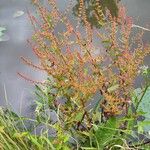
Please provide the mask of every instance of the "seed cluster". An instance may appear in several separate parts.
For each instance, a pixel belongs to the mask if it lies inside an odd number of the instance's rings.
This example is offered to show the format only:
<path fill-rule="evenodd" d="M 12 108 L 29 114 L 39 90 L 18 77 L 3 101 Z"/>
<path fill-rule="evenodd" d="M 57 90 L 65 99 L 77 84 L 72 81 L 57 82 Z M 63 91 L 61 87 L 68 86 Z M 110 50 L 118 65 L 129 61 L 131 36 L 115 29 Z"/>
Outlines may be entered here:
<path fill-rule="evenodd" d="M 139 44 L 137 48 L 131 49 L 132 45 L 131 28 L 132 30 L 132 19 L 126 15 L 124 7 L 120 7 L 118 17 L 112 17 L 108 12 L 108 22 L 102 28 L 106 31 L 101 33 L 101 30 L 93 29 L 87 20 L 84 0 L 79 0 L 79 18 L 84 21 L 84 26 L 83 26 L 86 36 L 82 34 L 83 32 L 68 20 L 67 16 L 63 16 L 57 7 L 55 0 L 48 0 L 51 9 L 46 8 L 37 1 L 34 1 L 38 9 L 40 20 L 29 14 L 30 19 L 35 29 L 32 41 L 30 40 L 29 42 L 34 52 L 40 61 L 40 65 L 35 65 L 30 61 L 24 58 L 21 59 L 28 65 L 45 72 L 53 78 L 55 87 L 57 90 L 57 96 L 62 96 L 68 99 L 66 100 L 71 103 L 72 109 L 77 108 L 77 110 L 85 110 L 87 118 L 87 122 L 89 123 L 89 117 L 86 111 L 86 104 L 91 101 L 96 92 L 100 92 L 103 98 L 99 105 L 103 110 L 105 116 L 107 117 L 121 114 L 128 110 L 127 108 L 131 100 L 130 96 L 135 79 L 137 76 L 139 67 L 143 61 L 145 56 L 150 53 L 150 46 L 143 46 L 143 43 Z M 99 0 L 95 0 L 97 19 L 104 18 L 100 5 Z M 61 24 L 65 27 L 65 31 L 57 32 L 56 34 L 56 27 Z M 104 54 L 94 55 L 95 50 L 99 50 L 101 53 L 102 43 L 103 45 L 103 49 L 106 53 Z M 99 46 L 95 46 L 94 37 L 99 37 Z M 64 104 L 62 110 L 66 110 L 66 106 Z M 44 83 L 48 85 L 52 83 Z M 117 87 L 114 90 L 113 87 Z"/>

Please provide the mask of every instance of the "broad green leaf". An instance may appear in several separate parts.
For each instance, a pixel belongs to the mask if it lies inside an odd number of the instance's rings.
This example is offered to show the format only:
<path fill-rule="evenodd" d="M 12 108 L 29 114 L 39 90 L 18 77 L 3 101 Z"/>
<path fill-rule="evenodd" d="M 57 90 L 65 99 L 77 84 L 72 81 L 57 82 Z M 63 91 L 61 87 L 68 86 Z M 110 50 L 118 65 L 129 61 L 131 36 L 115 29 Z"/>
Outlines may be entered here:
<path fill-rule="evenodd" d="M 141 114 L 145 117 L 145 121 L 149 121 L 150 119 L 150 110 L 149 112 L 150 108 L 150 87 L 148 87 L 147 90 L 144 95 L 140 103 L 139 104 L 137 111 L 138 112 L 140 113 L 142 110 L 143 114 Z M 140 88 L 139 88 L 137 89 L 136 89 L 134 93 L 135 93 L 135 96 L 132 97 L 133 105 L 134 103 L 135 107 L 141 98 L 143 93 L 143 90 Z M 149 126 L 148 124 L 144 126 L 144 130 L 147 131 L 149 131 L 150 129 L 150 124 Z"/>
<path fill-rule="evenodd" d="M 115 117 L 113 117 L 109 119 L 106 123 L 99 126 L 98 129 L 95 134 L 97 140 L 100 147 L 103 148 L 107 142 L 111 141 L 116 132 L 116 128 L 118 128 L 119 123 Z"/>
<path fill-rule="evenodd" d="M 69 142 L 70 135 L 66 134 L 63 136 L 63 141 L 65 144 L 68 140 Z"/>
<path fill-rule="evenodd" d="M 144 129 L 150 127 L 150 121 L 145 121 L 145 120 L 141 122 L 138 122 L 138 132 L 140 133 L 144 133 Z M 147 131 L 149 131 L 148 129 Z"/>
<path fill-rule="evenodd" d="M 138 133 L 141 133 L 141 135 L 144 131 L 142 126 L 138 125 Z"/>

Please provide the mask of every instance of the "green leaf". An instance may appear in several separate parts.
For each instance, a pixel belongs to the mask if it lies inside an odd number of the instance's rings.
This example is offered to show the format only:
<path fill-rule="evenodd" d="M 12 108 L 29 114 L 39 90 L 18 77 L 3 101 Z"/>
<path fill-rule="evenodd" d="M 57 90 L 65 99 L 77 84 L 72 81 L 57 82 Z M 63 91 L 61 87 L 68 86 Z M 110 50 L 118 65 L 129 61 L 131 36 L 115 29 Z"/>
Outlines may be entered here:
<path fill-rule="evenodd" d="M 141 133 L 141 135 L 144 131 L 142 126 L 138 125 L 138 133 Z"/>
<path fill-rule="evenodd" d="M 78 112 L 80 113 L 76 113 L 78 114 L 76 115 L 74 120 L 76 121 L 80 121 L 82 119 L 83 115 L 84 112 Z"/>
<path fill-rule="evenodd" d="M 69 142 L 70 135 L 69 134 L 65 134 L 63 137 L 63 141 L 65 144 L 68 140 Z"/>
<path fill-rule="evenodd" d="M 141 122 L 138 122 L 138 133 L 144 133 L 144 129 L 150 127 L 150 121 L 145 121 L 145 120 Z M 148 131 L 149 131 L 149 130 L 148 129 Z"/>
<path fill-rule="evenodd" d="M 15 133 L 13 136 L 16 138 L 20 138 L 24 137 L 28 135 L 28 132 L 24 132 L 20 133 Z"/>
<path fill-rule="evenodd" d="M 99 147 L 103 148 L 105 145 L 107 143 L 112 140 L 113 137 L 116 133 L 116 128 L 118 128 L 118 124 L 119 126 L 117 119 L 114 117 L 113 117 L 109 119 L 106 123 L 99 126 L 98 129 L 95 134 L 97 140 L 99 145 Z"/>
<path fill-rule="evenodd" d="M 55 150 L 54 146 L 53 145 L 50 141 L 49 139 L 44 136 L 42 138 L 48 143 L 51 149 L 51 150 Z"/>
<path fill-rule="evenodd" d="M 32 143 L 33 143 L 37 146 L 42 149 L 42 147 L 40 143 L 38 142 L 37 137 L 33 136 L 30 135 L 29 137 Z"/>
<path fill-rule="evenodd" d="M 132 97 L 133 104 L 136 106 L 138 102 L 140 101 L 138 108 L 137 109 L 137 114 L 138 112 L 141 113 L 142 111 L 142 115 L 145 117 L 145 121 L 149 121 L 150 119 L 150 110 L 149 112 L 150 104 L 150 87 L 148 87 L 143 97 L 142 97 L 143 91 L 141 88 L 139 88 L 134 91 L 135 95 L 135 96 Z M 144 126 L 144 131 L 149 131 L 150 129 L 150 124 L 148 124 Z M 142 98 L 142 99 L 140 102 L 141 96 Z"/>

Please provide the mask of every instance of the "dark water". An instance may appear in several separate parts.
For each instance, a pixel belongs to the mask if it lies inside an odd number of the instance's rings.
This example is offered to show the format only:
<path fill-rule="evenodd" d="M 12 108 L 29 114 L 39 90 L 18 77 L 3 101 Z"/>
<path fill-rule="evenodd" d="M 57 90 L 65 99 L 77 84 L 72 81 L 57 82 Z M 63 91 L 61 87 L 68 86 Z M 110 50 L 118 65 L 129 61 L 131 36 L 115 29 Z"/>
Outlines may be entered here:
<path fill-rule="evenodd" d="M 37 59 L 34 56 L 31 49 L 27 44 L 26 40 L 31 37 L 32 31 L 32 27 L 28 19 L 27 14 L 27 9 L 34 13 L 34 9 L 29 0 L 0 0 L 0 26 L 6 27 L 5 38 L 6 41 L 0 42 L 0 105 L 5 106 L 7 101 L 8 101 L 14 110 L 19 113 L 21 109 L 21 113 L 27 115 L 31 115 L 30 111 L 32 111 L 30 106 L 34 99 L 33 92 L 33 86 L 29 83 L 25 81 L 17 75 L 17 72 L 21 72 L 26 74 L 38 80 L 44 79 L 45 75 L 39 72 L 35 71 L 31 68 L 22 64 L 19 58 L 21 56 L 30 57 L 33 61 L 33 62 L 37 63 Z M 150 0 L 123 0 L 122 2 L 127 8 L 128 14 L 134 18 L 136 24 L 141 26 L 145 26 L 150 23 Z M 66 4 L 67 0 L 58 0 L 59 7 L 63 10 L 67 6 Z M 25 12 L 23 13 L 25 14 L 17 18 L 14 18 L 13 15 L 17 10 Z M 144 42 L 149 41 L 150 37 L 150 32 L 146 32 L 144 36 Z M 146 64 L 150 65 L 150 60 L 148 56 L 145 61 Z M 43 0 L 43 4 L 45 1 Z"/>

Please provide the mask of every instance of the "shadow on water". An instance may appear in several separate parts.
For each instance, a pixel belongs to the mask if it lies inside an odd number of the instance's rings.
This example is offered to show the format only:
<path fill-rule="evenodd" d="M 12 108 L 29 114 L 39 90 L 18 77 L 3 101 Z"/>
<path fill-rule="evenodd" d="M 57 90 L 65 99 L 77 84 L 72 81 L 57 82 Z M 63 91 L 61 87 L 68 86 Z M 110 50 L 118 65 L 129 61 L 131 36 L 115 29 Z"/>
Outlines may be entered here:
<path fill-rule="evenodd" d="M 36 71 L 29 67 L 22 64 L 19 58 L 21 56 L 30 57 L 33 61 L 33 62 L 37 63 L 37 59 L 33 54 L 31 48 L 27 44 L 26 40 L 31 37 L 32 31 L 32 27 L 28 19 L 27 14 L 27 8 L 32 12 L 30 13 L 35 13 L 34 7 L 31 5 L 30 0 L 0 0 L 0 26 L 6 28 L 5 34 L 9 37 L 7 41 L 0 42 L 0 105 L 5 106 L 7 100 L 12 107 L 14 111 L 19 113 L 21 109 L 22 114 L 30 116 L 32 111 L 30 106 L 33 102 L 34 98 L 33 90 L 33 86 L 16 75 L 18 71 L 27 74 L 33 78 L 39 80 L 44 78 L 45 76 L 44 74 Z M 136 24 L 141 25 L 139 26 L 144 26 L 149 23 L 150 19 L 149 13 L 150 5 L 150 0 L 122 0 L 122 2 L 127 8 L 128 14 L 134 18 Z M 67 0 L 57 0 L 58 6 L 59 4 L 60 9 L 64 10 L 67 5 Z M 22 16 L 15 18 L 13 16 L 16 11 L 23 11 L 24 13 Z M 146 32 L 143 41 L 146 42 L 150 39 L 150 32 Z M 150 64 L 150 60 L 148 56 L 145 60 L 145 62 L 148 66 Z M 137 79 L 137 86 L 140 86 L 141 79 Z M 45 1 L 42 2 L 45 3 Z"/>

